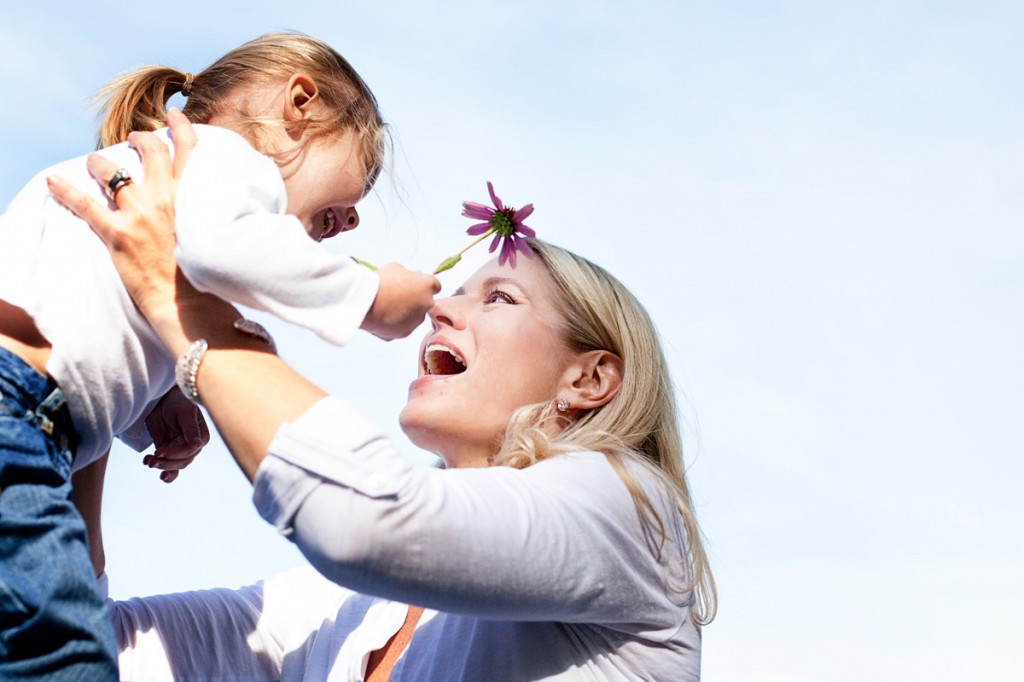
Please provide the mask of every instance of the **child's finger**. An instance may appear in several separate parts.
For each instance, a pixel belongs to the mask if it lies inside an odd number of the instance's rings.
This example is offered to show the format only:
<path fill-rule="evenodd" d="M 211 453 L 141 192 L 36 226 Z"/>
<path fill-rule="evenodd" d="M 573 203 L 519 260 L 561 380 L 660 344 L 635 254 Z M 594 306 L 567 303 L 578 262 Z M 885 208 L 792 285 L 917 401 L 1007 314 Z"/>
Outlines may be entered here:
<path fill-rule="evenodd" d="M 193 460 L 199 453 L 202 447 L 179 439 L 170 442 L 159 444 L 151 456 L 151 462 L 148 466 L 153 466 L 159 468 L 163 468 L 160 463 L 176 461 Z"/>

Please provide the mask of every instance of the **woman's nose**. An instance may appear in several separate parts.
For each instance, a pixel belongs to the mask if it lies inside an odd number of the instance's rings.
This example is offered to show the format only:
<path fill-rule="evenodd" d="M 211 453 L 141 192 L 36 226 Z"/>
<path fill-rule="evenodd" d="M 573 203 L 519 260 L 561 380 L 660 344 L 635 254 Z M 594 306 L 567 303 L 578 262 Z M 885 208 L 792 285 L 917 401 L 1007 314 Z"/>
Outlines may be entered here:
<path fill-rule="evenodd" d="M 453 301 L 453 297 L 435 299 L 434 305 L 427 313 L 430 320 L 435 330 L 442 326 L 455 327 L 459 326 L 455 321 L 461 317 L 457 314 L 457 306 Z"/>
<path fill-rule="evenodd" d="M 355 229 L 359 224 L 359 215 L 355 207 L 348 207 L 342 211 L 340 218 L 341 220 L 341 232 L 346 232 Z"/>

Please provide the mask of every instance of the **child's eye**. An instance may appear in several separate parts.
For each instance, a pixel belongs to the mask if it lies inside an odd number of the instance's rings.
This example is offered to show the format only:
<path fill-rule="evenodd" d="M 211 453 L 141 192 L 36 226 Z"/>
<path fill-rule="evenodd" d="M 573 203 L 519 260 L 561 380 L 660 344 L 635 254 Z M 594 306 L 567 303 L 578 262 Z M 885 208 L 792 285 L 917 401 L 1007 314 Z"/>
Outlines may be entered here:
<path fill-rule="evenodd" d="M 484 302 L 487 303 L 499 303 L 498 302 L 511 304 L 515 304 L 516 302 L 514 298 L 501 290 L 496 289 L 489 292 L 485 298 Z"/>

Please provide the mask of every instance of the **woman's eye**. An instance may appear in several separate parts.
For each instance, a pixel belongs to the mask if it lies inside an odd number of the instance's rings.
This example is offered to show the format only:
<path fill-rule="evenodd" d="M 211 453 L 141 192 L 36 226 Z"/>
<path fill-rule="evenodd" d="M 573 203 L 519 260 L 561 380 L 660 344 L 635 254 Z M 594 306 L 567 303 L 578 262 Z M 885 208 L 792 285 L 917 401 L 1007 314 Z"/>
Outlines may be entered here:
<path fill-rule="evenodd" d="M 495 303 L 499 302 L 511 304 L 515 304 L 515 300 L 508 294 L 499 290 L 493 290 L 485 297 L 485 303 Z"/>

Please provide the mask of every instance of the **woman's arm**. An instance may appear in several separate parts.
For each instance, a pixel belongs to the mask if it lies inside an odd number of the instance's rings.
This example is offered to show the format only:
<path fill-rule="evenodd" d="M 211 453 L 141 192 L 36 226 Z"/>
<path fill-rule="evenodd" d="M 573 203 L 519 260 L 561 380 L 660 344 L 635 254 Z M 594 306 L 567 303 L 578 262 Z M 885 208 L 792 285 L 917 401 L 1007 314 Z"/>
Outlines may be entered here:
<path fill-rule="evenodd" d="M 89 223 L 106 244 L 130 294 L 173 356 L 181 355 L 195 339 L 204 338 L 210 343 L 196 380 L 202 401 L 246 476 L 252 479 L 279 424 L 293 420 L 326 394 L 292 370 L 262 342 L 234 331 L 232 324 L 241 316 L 235 308 L 214 296 L 197 292 L 178 269 L 174 259 L 174 190 L 196 139 L 190 125 L 181 112 L 171 111 L 167 118 L 175 140 L 176 153 L 172 163 L 167 146 L 151 135 L 133 133 L 128 140 L 141 152 L 146 181 L 121 187 L 116 196 L 120 209 L 113 213 L 56 176 L 48 179 L 51 191 L 65 205 Z M 109 178 L 116 169 L 100 155 L 91 155 L 88 163 L 95 177 Z"/>
<path fill-rule="evenodd" d="M 281 679 L 282 667 L 301 669 L 322 623 L 336 614 L 341 603 L 350 593 L 324 579 L 307 566 L 279 574 L 257 584 L 236 589 L 211 589 L 109 602 L 112 620 L 119 647 L 119 664 L 122 679 L 139 681 L 177 679 L 204 680 L 260 680 Z"/>
<path fill-rule="evenodd" d="M 383 432 L 342 399 L 333 397 L 321 401 L 294 423 L 281 427 L 256 478 L 254 501 L 261 515 L 281 530 L 326 577 L 357 591 L 439 610 L 497 620 L 597 623 L 656 638 L 678 629 L 688 616 L 685 593 L 670 593 L 665 584 L 672 578 L 677 589 L 685 583 L 685 538 L 678 524 L 667 524 L 668 540 L 656 560 L 651 533 L 645 534 L 630 493 L 604 455 L 593 452 L 558 455 L 521 470 L 498 467 L 441 470 L 414 466 L 400 454 Z M 641 470 L 636 472 L 664 519 L 674 518 L 671 502 Z"/>

